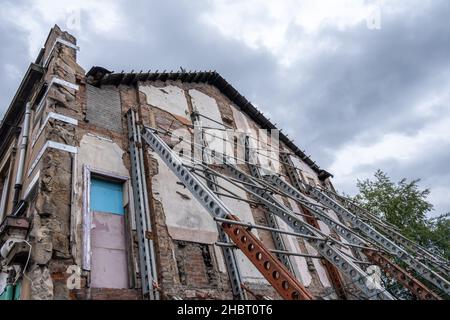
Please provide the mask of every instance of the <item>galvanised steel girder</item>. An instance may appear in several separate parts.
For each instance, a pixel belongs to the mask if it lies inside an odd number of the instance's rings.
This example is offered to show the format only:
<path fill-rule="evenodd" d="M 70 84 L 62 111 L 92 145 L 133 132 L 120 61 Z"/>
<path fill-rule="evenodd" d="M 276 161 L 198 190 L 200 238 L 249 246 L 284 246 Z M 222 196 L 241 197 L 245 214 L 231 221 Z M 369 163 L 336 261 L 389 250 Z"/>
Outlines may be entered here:
<path fill-rule="evenodd" d="M 411 276 L 408 272 L 396 264 L 391 261 L 388 257 L 377 252 L 369 250 L 363 250 L 368 259 L 374 264 L 378 265 L 387 275 L 394 278 L 399 282 L 406 288 L 415 296 L 420 300 L 441 300 L 443 299 L 434 292 L 428 288 L 422 283 L 415 278 Z"/>
<path fill-rule="evenodd" d="M 374 219 L 370 219 L 371 223 L 381 232 L 397 243 L 401 244 L 403 247 L 411 252 L 418 258 L 422 260 L 438 270 L 443 274 L 448 277 L 450 277 L 450 270 L 448 267 L 448 262 L 441 258 L 429 252 L 425 249 L 411 240 L 402 235 L 391 227 L 385 225 L 380 221 Z M 350 210 L 356 213 L 365 214 L 365 212 L 360 208 L 344 198 L 339 196 L 339 197 L 343 202 L 345 207 Z"/>
<path fill-rule="evenodd" d="M 368 243 L 366 242 L 353 231 L 341 223 L 333 219 L 326 213 L 322 210 L 312 204 L 311 205 L 304 202 L 309 202 L 309 200 L 304 196 L 294 187 L 277 176 L 273 175 L 268 176 L 264 176 L 264 180 L 273 186 L 278 188 L 284 192 L 297 200 L 301 201 L 302 205 L 306 207 L 315 217 L 322 221 L 331 228 L 336 231 L 339 235 L 345 239 L 351 244 L 366 247 L 368 246 Z"/>
<path fill-rule="evenodd" d="M 322 261 L 337 294 L 340 299 L 347 299 L 342 278 L 335 266 L 331 264 L 328 260 L 324 259 Z M 252 154 L 249 142 L 249 138 L 247 135 L 245 138 L 245 160 L 249 167 L 251 175 L 255 178 L 259 180 L 263 179 L 263 176 L 259 167 L 255 165 L 256 161 L 254 151 Z M 274 215 L 269 208 L 266 212 L 266 219 L 269 224 L 273 225 L 278 229 L 278 223 Z M 307 218 L 307 222 L 314 227 L 320 230 L 317 220 L 312 216 Z M 279 246 L 284 246 L 284 243 L 277 243 L 276 240 L 280 241 L 282 239 L 280 234 L 273 234 L 275 244 Z M 284 256 L 289 262 L 288 257 Z"/>
<path fill-rule="evenodd" d="M 259 168 L 249 163 L 253 161 L 254 155 L 249 152 L 249 139 L 246 135 L 244 144 L 245 146 L 245 161 L 247 162 L 252 176 L 256 178 L 261 178 L 261 174 Z M 275 248 L 280 251 L 287 251 L 286 246 L 283 238 L 281 234 L 273 232 L 270 233 L 274 242 Z M 265 210 L 265 215 L 267 223 L 270 227 L 276 229 L 280 229 L 276 216 L 269 210 Z M 286 255 L 282 254 L 277 254 L 278 257 L 289 270 L 294 273 L 294 269 L 291 262 L 290 258 Z"/>
<path fill-rule="evenodd" d="M 222 226 L 227 234 L 239 248 L 265 277 L 266 279 L 283 298 L 298 300 L 298 299 L 309 300 L 313 297 L 296 278 L 292 276 L 283 264 L 272 254 L 267 249 L 262 242 L 243 226 L 233 225 L 224 222 Z M 213 192 L 197 177 L 186 168 L 181 161 L 165 142 L 155 133 L 150 128 L 144 128 L 142 132 L 142 137 L 149 145 L 160 157 L 168 167 L 178 178 L 213 218 L 218 218 L 229 219 L 239 221 L 226 206 L 217 195 Z"/>
<path fill-rule="evenodd" d="M 355 215 L 342 206 L 334 200 L 316 188 L 310 187 L 308 191 L 317 198 L 320 203 L 328 207 L 340 215 L 356 229 L 379 245 L 384 249 L 397 257 L 407 264 L 411 268 L 417 272 L 419 276 L 425 279 L 431 283 L 436 287 L 448 295 L 450 295 L 450 283 L 440 275 L 418 260 L 398 245 L 392 241 L 368 224 L 364 222 Z"/>
<path fill-rule="evenodd" d="M 146 233 L 152 229 L 150 221 L 150 214 L 147 189 L 145 179 L 142 149 L 138 146 L 141 146 L 141 139 L 137 124 L 137 114 L 131 109 L 127 114 L 128 130 L 129 146 L 131 165 L 131 179 L 132 185 L 138 242 L 141 282 L 142 290 L 144 297 L 148 294 L 150 299 L 155 300 L 159 299 L 159 294 L 154 285 L 157 281 L 156 261 L 155 257 L 153 240 L 146 238 Z"/>
<path fill-rule="evenodd" d="M 234 299 L 241 300 L 247 300 L 247 296 L 242 284 L 242 279 L 238 263 L 235 255 L 234 248 L 228 247 L 222 247 L 222 252 L 229 277 Z M 193 122 L 196 127 L 193 133 L 197 136 L 193 139 L 196 141 L 200 139 L 202 147 L 207 147 L 205 141 L 201 123 L 198 113 L 193 113 L 191 116 Z M 218 190 L 216 177 L 211 175 L 206 169 L 204 173 L 206 180 L 206 184 L 209 189 L 216 193 Z M 229 238 L 220 224 L 217 224 L 217 226 L 219 241 L 223 243 L 229 243 Z M 203 151 L 201 154 L 203 163 L 208 162 L 207 155 Z"/>
<path fill-rule="evenodd" d="M 226 266 L 230 278 L 230 282 L 233 293 L 234 299 L 242 300 L 246 300 L 247 298 L 246 294 L 242 286 L 242 280 L 236 258 L 233 248 L 227 247 L 223 247 L 222 249 Z M 229 243 L 229 238 L 223 229 L 222 225 L 218 225 L 219 241 L 223 243 Z M 205 171 L 205 176 L 208 180 L 213 181 L 217 180 L 212 175 Z M 217 191 L 217 186 L 210 182 L 207 182 L 208 187 L 213 191 Z"/>
<path fill-rule="evenodd" d="M 319 209 L 312 209 L 306 208 L 318 217 L 331 228 L 352 244 L 355 244 L 367 248 L 362 248 L 362 252 L 367 256 L 372 263 L 376 264 L 386 272 L 395 278 L 405 287 L 411 291 L 417 298 L 426 300 L 441 299 L 436 294 L 406 271 L 383 255 L 376 251 L 368 249 L 368 243 L 357 236 L 351 230 L 330 218 L 323 212 Z M 270 182 L 273 185 L 294 198 L 301 201 L 308 200 L 300 192 L 277 176 L 270 175 L 272 176 L 265 176 L 265 180 Z M 304 204 L 304 202 L 302 202 L 302 206 L 308 206 Z"/>
<path fill-rule="evenodd" d="M 309 242 L 322 256 L 341 271 L 345 275 L 368 297 L 372 299 L 379 299 L 394 300 L 393 296 L 376 283 L 370 282 L 368 273 L 366 273 L 350 259 L 346 256 L 337 248 L 325 241 L 311 239 Z M 280 203 L 271 195 L 260 187 L 255 185 L 251 186 L 256 182 L 246 177 L 247 175 L 229 163 L 224 163 L 229 174 L 236 179 L 244 182 L 244 186 L 253 193 L 266 200 L 263 204 L 267 206 L 270 210 L 284 221 L 296 232 L 307 235 L 318 236 L 322 236 L 321 232 L 300 219 L 289 209 Z"/>

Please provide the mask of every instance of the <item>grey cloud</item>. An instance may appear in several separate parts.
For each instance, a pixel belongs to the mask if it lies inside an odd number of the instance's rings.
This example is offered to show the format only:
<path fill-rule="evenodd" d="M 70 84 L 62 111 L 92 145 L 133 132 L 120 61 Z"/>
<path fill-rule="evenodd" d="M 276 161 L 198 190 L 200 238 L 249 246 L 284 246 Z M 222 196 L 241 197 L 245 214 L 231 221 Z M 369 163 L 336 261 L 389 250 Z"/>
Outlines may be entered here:
<path fill-rule="evenodd" d="M 252 83 L 256 81 L 269 82 L 263 78 L 265 73 L 276 74 L 276 63 L 275 58 L 265 51 L 258 51 L 250 49 L 243 44 L 234 40 L 225 39 L 217 32 L 199 21 L 198 14 L 208 9 L 208 2 L 176 1 L 153 2 L 150 4 L 146 1 L 134 1 L 133 6 L 123 7 L 126 12 L 126 18 L 130 25 L 130 39 L 122 41 L 99 39 L 96 45 L 85 48 L 85 54 L 82 60 L 85 64 L 96 64 L 111 68 L 117 71 L 134 69 L 138 71 L 142 69 L 179 70 L 180 66 L 189 70 L 206 70 L 215 69 L 239 88 L 244 88 L 243 92 L 253 92 Z"/>
<path fill-rule="evenodd" d="M 359 134 L 367 132 L 375 139 L 384 132 L 395 131 L 413 133 L 422 127 L 430 119 L 414 116 L 410 111 L 416 101 L 432 90 L 447 92 L 447 84 L 450 79 L 450 37 L 450 26 L 445 19 L 450 13 L 449 2 L 433 2 L 434 6 L 430 10 L 418 14 L 415 18 L 383 16 L 382 30 L 372 31 L 361 24 L 350 30 L 340 31 L 329 28 L 323 29 L 318 40 L 329 37 L 342 45 L 337 51 L 323 52 L 315 57 L 305 65 L 299 65 L 297 71 L 308 75 L 308 83 L 300 83 L 295 92 L 287 93 L 286 99 L 296 103 L 290 109 L 298 108 L 297 117 L 288 117 L 282 122 L 292 128 L 312 152 L 325 160 L 325 165 L 330 164 L 335 157 L 325 154 L 324 148 L 337 149 Z M 301 127 L 295 126 L 302 117 Z M 297 34 L 302 35 L 301 30 Z"/>
<path fill-rule="evenodd" d="M 26 34 L 18 28 L 14 26 L 6 24 L 0 22 L 0 76 L 1 74 L 0 83 L 1 83 L 0 90 L 0 118 L 2 118 L 4 113 L 8 107 L 20 83 L 22 76 L 17 77 L 11 73 L 11 70 L 6 66 L 9 65 L 23 74 L 24 74 L 30 62 L 28 59 L 28 46 L 26 40 Z"/>
<path fill-rule="evenodd" d="M 394 131 L 412 135 L 425 125 L 435 120 L 433 116 L 414 115 L 410 111 L 411 107 L 431 92 L 446 92 L 450 76 L 450 25 L 448 21 L 450 6 L 449 1 L 433 1 L 428 8 L 412 17 L 406 15 L 394 16 L 383 14 L 382 29 L 377 31 L 368 30 L 364 23 L 342 31 L 325 25 L 314 37 L 317 41 L 330 40 L 338 44 L 337 50 L 320 51 L 313 57 L 302 57 L 287 70 L 281 68 L 276 57 L 267 50 L 250 48 L 244 43 L 224 37 L 216 30 L 202 23 L 198 16 L 210 9 L 211 2 L 206 1 L 118 1 L 125 20 L 127 39 L 121 40 L 95 33 L 93 25 L 96 17 L 82 11 L 82 33 L 79 38 L 81 64 L 87 69 L 96 64 L 116 71 L 180 69 L 205 70 L 216 69 L 242 93 L 261 107 L 286 132 L 323 167 L 330 166 L 336 156 L 335 152 L 358 136 L 366 137 L 361 141 L 368 144 L 378 140 L 383 133 Z M 430 177 L 430 186 L 445 186 L 445 178 L 441 179 L 443 170 L 439 163 L 450 157 L 450 152 L 438 145 L 435 153 L 419 157 L 408 164 L 397 162 L 380 162 L 369 168 L 358 168 L 358 173 L 380 168 L 399 177 Z M 24 71 L 29 62 L 26 34 L 0 20 L 0 37 L 3 45 L 0 49 L 0 61 L 13 64 Z M 19 83 L 9 83 L 2 74 L 0 92 L 0 111 L 8 104 Z M 300 28 L 292 24 L 285 35 L 291 44 L 312 39 Z M 440 106 L 443 113 L 449 106 Z"/>
<path fill-rule="evenodd" d="M 450 172 L 447 168 L 450 161 L 450 143 L 442 146 L 437 146 L 425 152 L 419 157 L 406 161 L 400 161 L 393 159 L 386 159 L 370 165 L 362 165 L 358 166 L 354 169 L 355 179 L 365 180 L 361 177 L 366 177 L 373 178 L 373 174 L 377 169 L 381 169 L 389 175 L 393 181 L 398 181 L 403 178 L 407 178 L 409 180 L 420 179 L 419 186 L 424 189 L 428 187 L 431 191 L 431 195 L 433 195 L 433 189 L 440 188 L 447 189 L 450 179 Z M 433 215 L 443 214 L 450 211 L 450 208 L 445 207 L 446 199 L 438 199 L 434 209 Z M 340 191 L 345 191 L 353 195 L 357 190 L 354 181 L 351 185 L 339 185 Z"/>

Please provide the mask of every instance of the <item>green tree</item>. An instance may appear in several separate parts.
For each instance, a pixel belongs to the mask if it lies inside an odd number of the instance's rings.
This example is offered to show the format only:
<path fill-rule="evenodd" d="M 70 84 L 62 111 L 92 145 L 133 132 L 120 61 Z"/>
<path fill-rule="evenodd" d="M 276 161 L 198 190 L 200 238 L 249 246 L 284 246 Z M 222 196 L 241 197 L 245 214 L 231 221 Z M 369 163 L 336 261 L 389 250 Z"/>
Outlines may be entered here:
<path fill-rule="evenodd" d="M 426 200 L 431 191 L 428 189 L 422 190 L 419 186 L 420 179 L 413 180 L 401 179 L 398 183 L 393 182 L 389 176 L 381 170 L 377 170 L 374 175 L 375 179 L 357 180 L 357 186 L 360 192 L 352 199 L 357 203 L 374 214 L 376 214 L 381 219 L 397 226 L 402 234 L 430 250 L 444 256 L 448 259 L 450 258 L 450 225 L 449 214 L 442 215 L 432 219 L 428 218 L 427 214 L 433 210 L 433 205 Z"/>
<path fill-rule="evenodd" d="M 426 217 L 433 209 L 433 205 L 426 200 L 430 193 L 429 189 L 421 190 L 419 186 L 420 179 L 409 181 L 406 179 L 401 179 L 398 183 L 393 182 L 389 176 L 381 170 L 377 170 L 374 175 L 374 180 L 367 179 L 362 181 L 358 180 L 357 185 L 359 192 L 353 199 L 358 204 L 383 220 L 395 225 L 403 235 L 414 241 L 427 249 L 444 257 L 448 260 L 450 256 L 450 213 L 433 218 Z M 414 296 L 400 285 L 393 278 L 383 275 L 382 279 L 389 292 L 398 298 L 403 299 L 414 299 Z M 404 266 L 402 262 L 397 260 L 397 263 Z"/>

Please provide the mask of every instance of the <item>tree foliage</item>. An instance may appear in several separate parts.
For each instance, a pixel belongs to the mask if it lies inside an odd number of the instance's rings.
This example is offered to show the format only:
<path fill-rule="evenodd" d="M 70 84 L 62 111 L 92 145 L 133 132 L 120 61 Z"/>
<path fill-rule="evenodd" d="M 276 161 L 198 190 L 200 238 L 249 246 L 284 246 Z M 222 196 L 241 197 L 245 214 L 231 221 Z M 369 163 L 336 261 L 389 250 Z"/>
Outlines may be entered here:
<path fill-rule="evenodd" d="M 353 198 L 357 203 L 374 214 L 378 215 L 379 218 L 393 224 L 399 228 L 402 234 L 430 250 L 450 259 L 450 224 L 449 213 L 431 219 L 426 216 L 433 210 L 433 205 L 426 200 L 431 191 L 428 189 L 422 190 L 419 186 L 420 179 L 412 180 L 402 179 L 398 182 L 393 182 L 387 174 L 380 170 L 377 170 L 374 175 L 375 179 L 358 180 L 357 185 L 360 193 Z"/>
<path fill-rule="evenodd" d="M 433 205 L 426 200 L 430 193 L 429 189 L 421 190 L 419 186 L 420 179 L 409 181 L 406 179 L 402 179 L 398 182 L 394 183 L 387 174 L 380 170 L 377 170 L 374 175 L 375 179 L 357 180 L 357 186 L 360 192 L 352 199 L 358 204 L 377 216 L 381 219 L 397 226 L 402 234 L 412 240 L 434 253 L 438 254 L 450 260 L 450 213 L 444 214 L 431 219 L 427 216 L 433 209 Z M 413 295 L 399 284 L 396 280 L 383 274 L 381 278 L 389 292 L 398 298 L 407 300 L 414 299 Z M 400 260 L 396 262 L 406 267 Z"/>

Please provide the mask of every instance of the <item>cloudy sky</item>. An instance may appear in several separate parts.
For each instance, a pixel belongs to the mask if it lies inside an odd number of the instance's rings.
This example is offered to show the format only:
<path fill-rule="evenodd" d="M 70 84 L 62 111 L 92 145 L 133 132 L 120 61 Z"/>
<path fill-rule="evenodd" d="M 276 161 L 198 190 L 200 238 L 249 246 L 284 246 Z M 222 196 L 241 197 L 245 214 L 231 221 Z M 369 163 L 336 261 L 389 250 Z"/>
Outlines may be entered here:
<path fill-rule="evenodd" d="M 115 71 L 166 70 L 184 68 L 190 70 L 216 70 L 284 130 L 323 167 L 335 175 L 334 183 L 339 190 L 354 194 L 356 179 L 370 178 L 378 167 L 394 178 L 422 178 L 421 186 L 432 189 L 430 198 L 436 209 L 433 215 L 450 212 L 450 22 L 450 1 L 444 0 L 351 0 L 331 1 L 307 0 L 262 1 L 256 0 L 137 1 L 107 0 L 87 1 L 13 0 L 0 0 L 0 115 L 6 110 L 30 62 L 35 59 L 51 28 L 55 23 L 77 36 L 81 50 L 78 60 L 86 70 L 96 64 Z"/>

